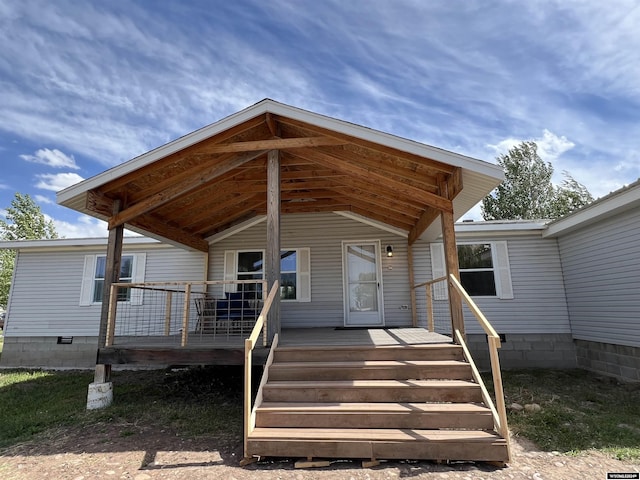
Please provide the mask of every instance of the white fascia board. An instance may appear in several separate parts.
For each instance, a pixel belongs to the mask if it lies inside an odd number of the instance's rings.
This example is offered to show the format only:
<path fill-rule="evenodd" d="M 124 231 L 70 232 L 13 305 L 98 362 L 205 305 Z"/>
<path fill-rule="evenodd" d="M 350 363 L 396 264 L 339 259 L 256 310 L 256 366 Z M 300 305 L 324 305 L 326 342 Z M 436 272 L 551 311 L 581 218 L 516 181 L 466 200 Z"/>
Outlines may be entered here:
<path fill-rule="evenodd" d="M 267 111 L 267 101 L 263 101 L 212 124 L 204 127 L 123 163 L 95 176 L 67 188 L 57 193 L 57 203 L 62 204 L 87 191 L 98 187 L 108 182 L 127 174 L 197 143 L 250 119 Z"/>
<path fill-rule="evenodd" d="M 556 237 L 573 231 L 579 228 L 595 223 L 603 217 L 620 213 L 640 205 L 640 180 L 633 184 L 610 194 L 568 215 L 549 224 L 543 235 L 545 237 Z"/>
<path fill-rule="evenodd" d="M 205 239 L 211 244 L 214 244 L 219 242 L 236 234 L 261 223 L 267 220 L 265 215 L 261 215 L 250 219 L 243 222 L 211 236 Z"/>
<path fill-rule="evenodd" d="M 279 103 L 266 99 L 258 103 L 208 126 L 202 128 L 88 179 L 67 188 L 57 193 L 57 202 L 64 205 L 72 199 L 104 184 L 181 150 L 267 112 L 287 117 L 341 133 L 435 160 L 466 169 L 500 180 L 504 179 L 504 173 L 499 166 L 393 135 Z"/>
<path fill-rule="evenodd" d="M 106 246 L 108 242 L 107 238 L 101 237 L 99 238 L 85 238 L 30 240 L 4 241 L 0 241 L 0 249 L 29 250 L 35 249 L 46 250 L 69 249 L 83 248 L 101 246 Z M 135 246 L 139 245 L 154 246 L 162 246 L 162 243 L 157 240 L 146 237 L 123 237 L 123 246 Z"/>
<path fill-rule="evenodd" d="M 408 232 L 403 230 L 383 223 L 361 215 L 350 212 L 344 211 L 334 211 L 333 213 L 367 225 L 378 229 L 384 231 L 406 238 L 408 237 Z"/>
<path fill-rule="evenodd" d="M 268 100 L 270 106 L 269 111 L 274 114 L 288 117 L 323 128 L 371 142 L 384 145 L 399 150 L 438 161 L 447 164 L 466 169 L 489 176 L 501 181 L 505 178 L 502 168 L 497 165 L 484 161 L 452 152 L 363 126 L 286 105 Z"/>
<path fill-rule="evenodd" d="M 541 237 L 546 227 L 545 221 L 523 221 L 521 222 L 502 222 L 498 223 L 490 222 L 468 222 L 456 223 L 455 228 L 456 238 L 471 238 L 478 237 L 489 238 L 508 237 L 530 235 L 535 235 Z"/>

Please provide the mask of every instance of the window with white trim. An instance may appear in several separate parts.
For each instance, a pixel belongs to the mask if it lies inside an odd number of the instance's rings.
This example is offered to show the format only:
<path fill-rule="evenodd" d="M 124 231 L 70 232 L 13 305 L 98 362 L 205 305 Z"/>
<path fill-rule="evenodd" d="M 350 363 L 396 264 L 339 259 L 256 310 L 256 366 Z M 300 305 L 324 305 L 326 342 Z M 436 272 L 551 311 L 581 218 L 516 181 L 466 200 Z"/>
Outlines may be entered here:
<path fill-rule="evenodd" d="M 507 241 L 492 241 L 494 242 L 458 243 L 458 257 L 461 283 L 470 296 L 478 296 L 497 297 L 501 299 L 513 299 L 514 295 L 511 280 Z M 430 243 L 432 271 L 433 279 L 447 275 L 443 243 Z M 437 295 L 440 300 L 446 298 L 446 290 Z"/>
<path fill-rule="evenodd" d="M 80 306 L 88 306 L 102 303 L 104 288 L 104 283 L 106 268 L 106 255 L 86 255 L 84 263 L 83 276 L 80 295 Z M 146 253 L 122 254 L 119 282 L 128 283 L 139 283 L 144 282 L 146 259 Z M 129 302 L 133 305 L 142 305 L 142 301 L 143 291 L 139 289 L 121 288 L 118 292 L 118 301 Z"/>
<path fill-rule="evenodd" d="M 469 295 L 474 296 L 496 296 L 496 289 L 493 264 L 491 243 L 483 243 L 481 244 L 459 244 L 457 247 L 460 277 L 461 283 Z"/>
<path fill-rule="evenodd" d="M 288 249 L 280 251 L 280 265 L 281 273 L 280 290 L 281 300 L 286 301 L 310 302 L 310 257 L 308 248 L 300 248 L 298 249 Z M 242 251 L 225 251 L 225 270 L 224 279 L 229 280 L 264 280 L 264 250 Z M 241 284 L 238 289 L 251 294 L 258 287 L 257 297 L 262 296 L 261 285 L 249 284 Z"/>
<path fill-rule="evenodd" d="M 96 256 L 96 265 L 94 277 L 93 299 L 93 303 L 98 303 L 102 302 L 104 289 L 104 283 L 106 267 L 106 256 Z M 131 255 L 123 255 L 121 258 L 121 264 L 119 282 L 126 283 L 131 283 L 133 276 L 133 269 L 134 257 Z M 130 301 L 131 292 L 131 288 L 119 288 L 118 293 L 118 301 Z"/>

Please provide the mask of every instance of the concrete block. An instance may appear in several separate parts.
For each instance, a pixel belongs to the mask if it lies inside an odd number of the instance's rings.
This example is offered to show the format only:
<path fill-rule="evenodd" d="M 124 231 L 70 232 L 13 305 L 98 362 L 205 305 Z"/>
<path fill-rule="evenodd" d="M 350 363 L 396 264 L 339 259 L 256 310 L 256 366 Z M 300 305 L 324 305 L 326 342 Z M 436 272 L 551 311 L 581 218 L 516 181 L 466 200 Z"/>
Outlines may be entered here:
<path fill-rule="evenodd" d="M 620 377 L 626 380 L 635 382 L 640 381 L 640 369 L 633 368 L 621 366 L 620 369 Z"/>
<path fill-rule="evenodd" d="M 617 377 L 621 376 L 621 369 L 619 365 L 612 363 L 607 363 L 606 366 L 606 373 Z"/>
<path fill-rule="evenodd" d="M 639 369 L 640 369 L 640 356 L 636 357 L 624 355 L 621 355 L 618 360 L 618 362 L 621 366 L 634 368 Z"/>
<path fill-rule="evenodd" d="M 88 386 L 87 405 L 87 410 L 101 409 L 110 406 L 113 400 L 113 386 L 112 382 L 97 383 L 93 382 Z"/>

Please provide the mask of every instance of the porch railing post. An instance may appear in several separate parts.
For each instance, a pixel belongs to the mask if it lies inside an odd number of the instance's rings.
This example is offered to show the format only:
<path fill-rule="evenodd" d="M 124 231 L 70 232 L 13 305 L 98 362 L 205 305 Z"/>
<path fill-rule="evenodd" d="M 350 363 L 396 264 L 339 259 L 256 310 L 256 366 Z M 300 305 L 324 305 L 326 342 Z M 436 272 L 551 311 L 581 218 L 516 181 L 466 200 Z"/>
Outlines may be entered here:
<path fill-rule="evenodd" d="M 164 335 L 169 337 L 170 333 L 171 316 L 172 306 L 172 300 L 173 292 L 171 291 L 166 292 L 165 307 L 165 322 Z"/>
<path fill-rule="evenodd" d="M 108 314 L 107 323 L 107 330 L 105 342 L 105 346 L 112 346 L 114 341 L 115 326 L 117 310 L 118 292 L 118 286 L 114 284 L 110 284 L 110 297 Z"/>
<path fill-rule="evenodd" d="M 181 346 L 184 347 L 187 345 L 188 338 L 189 320 L 190 307 L 191 287 L 191 283 L 187 283 L 185 286 L 185 295 L 183 311 L 183 320 L 181 342 Z"/>
<path fill-rule="evenodd" d="M 426 287 L 427 312 L 427 317 L 428 331 L 433 333 L 435 329 L 434 324 L 434 320 L 433 316 L 434 314 L 433 305 L 432 284 L 427 284 Z"/>

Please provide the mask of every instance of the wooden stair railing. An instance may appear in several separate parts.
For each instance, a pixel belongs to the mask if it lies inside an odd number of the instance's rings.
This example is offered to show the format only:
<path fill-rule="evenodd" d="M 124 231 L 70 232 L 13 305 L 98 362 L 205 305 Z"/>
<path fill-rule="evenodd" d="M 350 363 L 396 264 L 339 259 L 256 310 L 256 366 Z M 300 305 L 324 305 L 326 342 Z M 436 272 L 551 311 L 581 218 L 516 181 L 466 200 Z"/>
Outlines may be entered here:
<path fill-rule="evenodd" d="M 255 427 L 249 436 L 247 453 L 253 457 L 297 457 L 302 459 L 296 466 L 320 465 L 327 458 L 358 458 L 364 460 L 363 465 L 374 465 L 379 459 L 413 459 L 486 461 L 500 463 L 508 461 L 507 442 L 496 432 L 492 412 L 484 403 L 480 385 L 475 381 L 470 364 L 465 360 L 462 345 L 448 343 L 385 346 L 349 345 L 279 346 L 273 353 L 273 360 L 268 369 L 268 379 L 262 386 L 261 402 L 255 408 Z"/>
<path fill-rule="evenodd" d="M 263 346 L 267 347 L 267 318 L 272 304 L 276 296 L 280 294 L 279 282 L 275 281 L 265 301 L 262 309 L 250 335 L 245 341 L 244 404 L 243 409 L 244 415 L 243 449 L 244 455 L 243 464 L 251 463 L 252 460 L 248 454 L 248 437 L 255 427 L 255 408 L 253 408 L 252 395 L 252 353 L 261 332 L 263 337 Z M 265 365 L 264 374 L 256 398 L 256 404 L 261 403 L 261 399 L 263 387 L 267 380 L 268 376 L 268 367 L 273 361 L 274 352 L 278 342 L 278 336 L 277 333 L 274 337 L 271 349 Z"/>
<path fill-rule="evenodd" d="M 509 434 L 507 420 L 506 410 L 498 350 L 501 346 L 501 342 L 500 337 L 493 327 L 454 275 L 450 275 L 449 280 L 474 315 L 487 336 L 489 349 L 492 376 L 494 386 L 495 406 L 474 363 L 465 341 L 464 336 L 457 330 L 455 331 L 456 339 L 463 348 L 467 360 L 471 364 L 475 380 L 480 384 L 485 402 L 492 411 L 497 432 L 507 441 L 507 445 L 510 451 Z"/>

